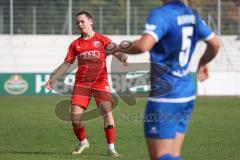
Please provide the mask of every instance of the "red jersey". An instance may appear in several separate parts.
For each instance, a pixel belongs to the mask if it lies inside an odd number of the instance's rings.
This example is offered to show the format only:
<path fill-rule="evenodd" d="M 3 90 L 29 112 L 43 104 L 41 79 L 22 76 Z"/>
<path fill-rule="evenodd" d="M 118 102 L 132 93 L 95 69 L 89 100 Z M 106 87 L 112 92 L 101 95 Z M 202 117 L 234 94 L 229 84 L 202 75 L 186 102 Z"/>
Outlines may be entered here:
<path fill-rule="evenodd" d="M 80 37 L 72 42 L 69 47 L 68 52 L 65 58 L 65 61 L 68 62 L 73 63 L 76 57 L 78 60 L 78 69 L 76 73 L 76 82 L 93 82 L 107 80 L 107 73 L 106 62 L 105 47 L 112 41 L 108 38 L 98 33 L 95 33 L 93 37 L 89 39 L 86 40 Z"/>

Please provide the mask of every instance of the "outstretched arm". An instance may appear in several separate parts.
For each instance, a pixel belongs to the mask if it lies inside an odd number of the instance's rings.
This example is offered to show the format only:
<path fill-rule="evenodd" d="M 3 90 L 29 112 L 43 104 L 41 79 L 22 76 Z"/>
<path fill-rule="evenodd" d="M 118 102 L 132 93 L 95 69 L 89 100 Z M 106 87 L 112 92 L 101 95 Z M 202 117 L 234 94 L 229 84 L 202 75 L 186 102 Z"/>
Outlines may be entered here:
<path fill-rule="evenodd" d="M 156 42 L 156 41 L 151 35 L 147 34 L 143 34 L 138 40 L 132 41 L 124 41 L 119 44 L 119 47 L 118 45 L 114 43 L 110 43 L 106 48 L 106 53 L 107 55 L 114 54 L 118 52 L 123 52 L 127 54 L 138 54 L 143 53 L 152 49 L 154 46 Z"/>
<path fill-rule="evenodd" d="M 71 63 L 65 61 L 65 62 L 62 63 L 51 75 L 45 86 L 47 89 L 52 89 L 53 85 L 53 83 L 57 80 L 63 75 L 65 74 L 70 67 L 71 65 Z"/>
<path fill-rule="evenodd" d="M 214 59 L 214 58 L 218 53 L 220 47 L 220 43 L 217 37 L 218 36 L 214 36 L 214 37 L 207 41 L 206 40 L 207 47 L 204 53 L 199 62 L 198 68 L 197 71 L 198 80 L 201 82 L 205 80 L 209 77 L 208 72 L 208 68 L 207 64 Z"/>
<path fill-rule="evenodd" d="M 126 63 L 127 59 L 127 56 L 123 53 L 130 54 L 138 54 L 143 53 L 152 49 L 156 42 L 154 38 L 150 35 L 148 34 L 144 34 L 140 37 L 141 38 L 132 42 L 130 41 L 125 41 L 121 42 L 119 46 L 118 45 L 114 43 L 110 43 L 110 44 L 106 46 L 105 51 L 106 51 L 106 55 L 110 55 L 111 54 L 115 56 L 118 60 L 124 62 L 124 64 L 128 64 Z"/>
<path fill-rule="evenodd" d="M 151 35 L 147 34 L 144 34 L 140 37 L 141 38 L 132 42 L 130 42 L 129 47 L 127 44 L 121 43 L 119 47 L 119 50 L 125 53 L 130 54 L 138 54 L 146 52 L 152 49 L 154 46 L 156 42 L 156 41 Z"/>

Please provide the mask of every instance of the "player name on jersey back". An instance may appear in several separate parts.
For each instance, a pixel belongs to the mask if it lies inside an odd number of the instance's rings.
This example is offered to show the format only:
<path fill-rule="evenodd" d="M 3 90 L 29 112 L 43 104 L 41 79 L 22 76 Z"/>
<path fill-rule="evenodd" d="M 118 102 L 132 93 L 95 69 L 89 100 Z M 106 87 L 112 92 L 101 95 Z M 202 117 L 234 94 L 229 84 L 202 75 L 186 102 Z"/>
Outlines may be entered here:
<path fill-rule="evenodd" d="M 196 17 L 193 15 L 188 15 L 190 14 L 186 15 L 182 15 L 177 17 L 177 21 L 178 25 L 191 24 L 195 24 L 196 22 Z"/>

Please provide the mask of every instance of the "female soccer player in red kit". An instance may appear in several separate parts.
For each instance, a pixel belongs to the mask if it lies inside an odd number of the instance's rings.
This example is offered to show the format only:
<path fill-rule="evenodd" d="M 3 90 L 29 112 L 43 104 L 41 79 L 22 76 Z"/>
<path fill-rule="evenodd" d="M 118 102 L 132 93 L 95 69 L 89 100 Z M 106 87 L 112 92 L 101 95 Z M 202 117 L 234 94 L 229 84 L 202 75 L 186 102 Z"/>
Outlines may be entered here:
<path fill-rule="evenodd" d="M 112 109 L 112 98 L 110 92 L 110 88 L 108 83 L 106 63 L 106 59 L 105 48 L 112 44 L 110 39 L 98 33 L 94 32 L 93 27 L 93 20 L 92 16 L 89 12 L 83 11 L 77 14 L 76 17 L 77 25 L 81 33 L 81 37 L 73 41 L 70 45 L 64 62 L 58 69 L 50 78 L 46 85 L 47 88 L 51 89 L 55 80 L 56 80 L 68 70 L 69 66 L 73 63 L 76 58 L 78 59 L 78 69 L 76 73 L 75 82 L 73 89 L 71 102 L 72 104 L 71 108 L 71 112 L 72 124 L 74 132 L 76 136 L 80 142 L 76 149 L 74 150 L 72 154 L 81 154 L 83 150 L 89 147 L 89 143 L 86 136 L 84 125 L 82 120 L 82 116 L 85 109 L 87 109 L 89 103 L 92 95 L 94 96 L 95 101 L 101 112 L 103 116 L 104 120 L 104 129 L 108 145 L 107 154 L 116 157 L 120 155 L 116 151 L 114 146 L 115 128 L 114 121 L 111 109 Z M 123 53 L 116 53 L 114 56 L 121 61 L 124 62 L 128 59 Z"/>

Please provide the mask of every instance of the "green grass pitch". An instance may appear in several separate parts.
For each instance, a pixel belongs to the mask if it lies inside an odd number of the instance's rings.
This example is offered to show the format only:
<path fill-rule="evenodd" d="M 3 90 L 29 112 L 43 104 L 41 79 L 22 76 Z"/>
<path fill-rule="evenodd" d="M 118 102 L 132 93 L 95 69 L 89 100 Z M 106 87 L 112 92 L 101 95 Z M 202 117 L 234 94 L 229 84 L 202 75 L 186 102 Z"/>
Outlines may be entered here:
<path fill-rule="evenodd" d="M 112 158 L 106 156 L 106 142 L 103 130 L 103 122 L 101 118 L 91 120 L 86 122 L 87 137 L 90 143 L 90 148 L 81 155 L 70 155 L 77 144 L 77 141 L 73 134 L 71 127 L 71 123 L 58 119 L 54 112 L 55 104 L 65 98 L 63 97 L 48 96 L 50 97 L 0 97 L 0 160 L 106 160 L 114 159 L 131 160 L 149 160 L 148 155 L 143 134 L 143 126 L 140 118 L 144 110 L 146 99 L 137 99 L 137 104 L 133 107 L 129 107 L 121 100 L 118 107 L 114 110 L 114 114 L 116 123 L 116 149 L 123 156 L 120 158 Z M 198 98 L 196 102 L 196 107 L 191 120 L 188 133 L 183 148 L 182 155 L 184 160 L 240 160 L 240 98 L 212 98 L 206 97 L 204 98 Z"/>

